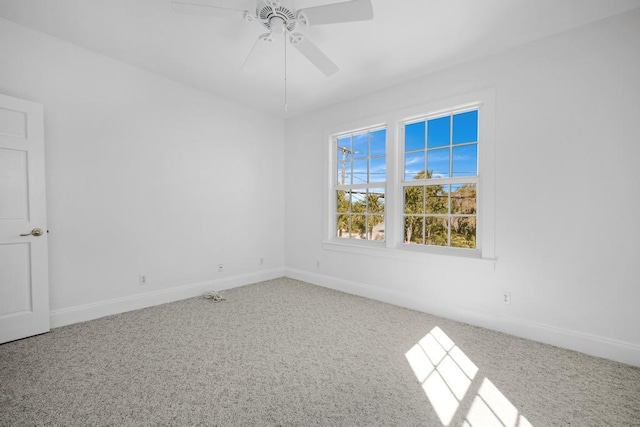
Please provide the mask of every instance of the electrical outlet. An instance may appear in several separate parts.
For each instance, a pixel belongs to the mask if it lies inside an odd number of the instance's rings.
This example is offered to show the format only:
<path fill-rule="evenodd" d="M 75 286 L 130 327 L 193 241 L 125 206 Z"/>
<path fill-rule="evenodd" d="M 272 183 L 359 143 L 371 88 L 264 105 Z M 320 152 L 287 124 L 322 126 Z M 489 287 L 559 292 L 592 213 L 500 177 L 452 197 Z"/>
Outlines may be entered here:
<path fill-rule="evenodd" d="M 510 292 L 502 291 L 501 296 L 502 303 L 505 304 L 510 305 L 511 303 L 511 294 Z"/>
<path fill-rule="evenodd" d="M 140 275 L 139 277 L 139 281 L 140 285 L 147 285 L 148 281 L 147 276 L 145 275 Z"/>
<path fill-rule="evenodd" d="M 220 273 L 224 271 L 223 264 L 218 264 L 218 272 Z"/>

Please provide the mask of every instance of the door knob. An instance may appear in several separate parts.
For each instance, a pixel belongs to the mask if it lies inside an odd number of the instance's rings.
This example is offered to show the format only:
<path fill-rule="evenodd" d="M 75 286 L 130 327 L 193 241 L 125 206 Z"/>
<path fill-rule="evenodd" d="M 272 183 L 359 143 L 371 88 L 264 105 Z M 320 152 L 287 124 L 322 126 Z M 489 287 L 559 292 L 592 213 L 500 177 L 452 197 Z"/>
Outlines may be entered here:
<path fill-rule="evenodd" d="M 30 233 L 24 234 L 20 234 L 20 236 L 28 236 L 32 235 L 36 237 L 42 236 L 43 234 L 43 230 L 39 228 L 34 228 Z"/>

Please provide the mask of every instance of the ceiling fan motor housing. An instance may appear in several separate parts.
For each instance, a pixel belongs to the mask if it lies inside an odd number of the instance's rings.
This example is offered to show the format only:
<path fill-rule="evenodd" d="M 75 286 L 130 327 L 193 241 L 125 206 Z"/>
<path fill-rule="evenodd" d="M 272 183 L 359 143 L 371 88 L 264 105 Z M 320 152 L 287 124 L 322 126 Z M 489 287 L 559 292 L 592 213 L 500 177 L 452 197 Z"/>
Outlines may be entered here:
<path fill-rule="evenodd" d="M 284 33 L 285 31 L 293 31 L 297 24 L 296 17 L 292 10 L 284 6 L 278 1 L 260 0 L 258 3 L 256 13 L 262 24 L 266 28 L 277 33 Z"/>

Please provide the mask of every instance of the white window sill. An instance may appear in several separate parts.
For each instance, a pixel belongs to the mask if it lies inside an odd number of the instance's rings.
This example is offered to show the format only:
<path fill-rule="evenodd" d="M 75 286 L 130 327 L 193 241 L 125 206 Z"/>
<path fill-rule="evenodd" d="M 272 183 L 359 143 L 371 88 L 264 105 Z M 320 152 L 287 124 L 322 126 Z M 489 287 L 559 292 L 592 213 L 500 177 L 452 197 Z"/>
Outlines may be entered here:
<path fill-rule="evenodd" d="M 495 271 L 496 259 L 488 258 L 482 258 L 480 251 L 471 250 L 443 248 L 435 248 L 418 245 L 406 245 L 402 244 L 395 248 L 391 247 L 386 247 L 384 243 L 363 241 L 361 242 L 351 242 L 331 241 L 327 240 L 322 243 L 323 249 L 333 251 L 361 255 L 418 262 L 428 265 L 444 267 L 454 266 L 457 268 L 471 268 L 489 272 Z"/>

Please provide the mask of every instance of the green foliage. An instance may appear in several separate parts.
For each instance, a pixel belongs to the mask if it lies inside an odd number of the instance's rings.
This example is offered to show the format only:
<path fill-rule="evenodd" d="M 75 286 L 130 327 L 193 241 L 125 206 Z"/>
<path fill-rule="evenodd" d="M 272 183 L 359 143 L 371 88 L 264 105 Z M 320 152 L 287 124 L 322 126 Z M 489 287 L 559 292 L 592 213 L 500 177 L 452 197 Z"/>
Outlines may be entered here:
<path fill-rule="evenodd" d="M 449 185 L 428 185 L 425 190 L 426 196 L 426 214 L 449 214 L 449 199 L 448 190 Z"/>
<path fill-rule="evenodd" d="M 445 184 L 443 185 L 432 185 L 408 186 L 404 188 L 404 211 L 405 215 L 404 234 L 404 243 L 425 244 L 439 246 L 448 246 L 462 248 L 476 248 L 476 225 L 477 197 L 475 184 Z M 422 171 L 413 178 L 416 180 L 427 179 L 431 178 L 431 171 Z M 449 227 L 451 227 L 451 242 L 449 242 Z"/>
<path fill-rule="evenodd" d="M 338 190 L 336 202 L 338 214 L 337 219 L 337 233 L 338 237 L 356 238 L 355 236 L 361 239 L 373 239 L 373 231 L 376 226 L 384 222 L 384 212 L 385 208 L 383 192 L 367 192 L 365 193 L 354 190 L 350 191 Z"/>
<path fill-rule="evenodd" d="M 407 216 L 405 216 L 405 243 L 423 244 L 424 217 L 417 215 L 424 214 L 425 202 L 425 186 L 409 186 L 404 188 L 404 211 Z M 423 171 L 416 175 L 413 179 L 422 179 L 432 176 Z"/>
<path fill-rule="evenodd" d="M 454 214 L 476 214 L 476 186 L 473 184 L 465 184 L 463 185 L 453 185 L 454 190 L 451 194 L 451 212 Z"/>
<path fill-rule="evenodd" d="M 476 217 L 452 217 L 451 222 L 451 246 L 461 248 L 476 248 Z"/>
<path fill-rule="evenodd" d="M 343 233 L 349 233 L 350 227 L 350 220 L 349 215 L 343 213 L 349 212 L 350 198 L 350 193 L 348 193 L 343 190 L 337 190 L 337 210 L 339 214 L 337 218 L 337 233 L 338 237 L 343 237 Z"/>
<path fill-rule="evenodd" d="M 448 246 L 448 218 L 438 217 L 426 217 L 425 232 L 425 243 L 429 245 L 440 246 Z"/>
<path fill-rule="evenodd" d="M 409 243 L 461 248 L 476 248 L 476 229 L 477 197 L 475 184 L 440 184 L 438 185 L 422 185 L 408 186 L 404 188 L 404 211 L 405 215 L 404 234 L 404 242 Z M 384 222 L 385 205 L 384 200 L 384 192 L 357 190 L 337 190 L 336 195 L 337 221 L 337 237 L 371 239 L 382 237 L 373 235 L 374 228 Z M 431 173 L 422 171 L 415 176 L 416 180 L 431 178 Z"/>
<path fill-rule="evenodd" d="M 451 194 L 452 214 L 473 215 L 461 217 L 456 216 L 451 218 L 451 246 L 462 248 L 476 248 L 476 219 L 475 215 L 477 211 L 477 197 L 476 186 L 472 184 L 467 184 L 459 186 L 451 186 L 456 189 Z"/>
<path fill-rule="evenodd" d="M 424 217 L 423 216 L 405 216 L 405 243 L 423 244 Z"/>
<path fill-rule="evenodd" d="M 350 194 L 348 194 L 343 190 L 338 190 L 337 193 L 337 212 L 340 213 L 345 213 L 349 211 L 350 198 Z"/>

